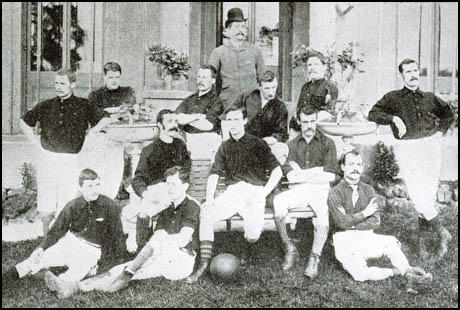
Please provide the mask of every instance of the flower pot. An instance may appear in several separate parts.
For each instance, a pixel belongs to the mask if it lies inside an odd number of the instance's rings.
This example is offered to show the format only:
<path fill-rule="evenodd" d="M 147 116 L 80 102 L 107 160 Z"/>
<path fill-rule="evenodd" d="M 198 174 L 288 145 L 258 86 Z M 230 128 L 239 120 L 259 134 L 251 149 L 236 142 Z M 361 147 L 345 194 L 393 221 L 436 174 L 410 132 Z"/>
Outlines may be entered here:
<path fill-rule="evenodd" d="M 166 74 L 163 80 L 164 84 L 164 89 L 169 90 L 173 89 L 172 88 L 172 75 L 168 74 Z"/>

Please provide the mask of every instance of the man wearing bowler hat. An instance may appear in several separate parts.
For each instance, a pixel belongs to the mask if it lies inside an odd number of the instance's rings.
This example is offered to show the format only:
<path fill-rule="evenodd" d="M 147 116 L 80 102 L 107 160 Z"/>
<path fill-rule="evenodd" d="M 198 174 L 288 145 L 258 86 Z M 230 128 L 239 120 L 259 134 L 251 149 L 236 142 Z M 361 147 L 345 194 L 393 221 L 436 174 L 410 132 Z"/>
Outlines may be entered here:
<path fill-rule="evenodd" d="M 247 92 L 258 89 L 257 79 L 265 70 L 264 61 L 260 49 L 253 44 L 246 41 L 247 33 L 247 28 L 246 21 L 240 8 L 231 8 L 228 12 L 225 24 L 225 33 L 229 38 L 228 43 L 220 46 L 214 49 L 211 54 L 208 63 L 216 68 L 222 81 L 222 85 L 220 93 L 220 98 L 226 108 L 233 103 L 242 92 Z"/>

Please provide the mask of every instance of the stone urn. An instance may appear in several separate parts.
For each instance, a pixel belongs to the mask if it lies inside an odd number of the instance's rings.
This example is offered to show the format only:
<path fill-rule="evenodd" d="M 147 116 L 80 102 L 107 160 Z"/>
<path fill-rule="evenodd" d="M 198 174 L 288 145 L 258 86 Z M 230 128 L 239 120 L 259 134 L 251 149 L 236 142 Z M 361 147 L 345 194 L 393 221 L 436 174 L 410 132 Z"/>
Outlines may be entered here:
<path fill-rule="evenodd" d="M 115 123 L 107 126 L 105 130 L 109 138 L 114 141 L 122 143 L 138 143 L 146 141 L 150 141 L 159 135 L 159 130 L 158 125 L 150 122 L 140 121 L 136 121 L 131 124 L 123 122 Z"/>

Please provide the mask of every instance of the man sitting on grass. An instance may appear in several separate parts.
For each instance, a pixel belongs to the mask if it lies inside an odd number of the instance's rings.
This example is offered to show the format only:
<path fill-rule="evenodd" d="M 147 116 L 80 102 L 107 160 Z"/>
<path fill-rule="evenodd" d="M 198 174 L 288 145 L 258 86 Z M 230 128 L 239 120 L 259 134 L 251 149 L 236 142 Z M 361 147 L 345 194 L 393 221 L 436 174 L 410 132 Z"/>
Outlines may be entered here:
<path fill-rule="evenodd" d="M 30 274 L 35 274 L 41 270 L 51 267 L 64 266 L 68 267 L 67 271 L 58 276 L 62 282 L 79 281 L 88 275 L 94 275 L 97 270 L 98 262 L 101 256 L 101 246 L 109 246 L 121 254 L 125 251 L 124 238 L 118 207 L 113 200 L 99 193 L 100 180 L 97 174 L 91 169 L 84 169 L 79 175 L 79 183 L 82 196 L 68 202 L 57 218 L 55 222 L 39 247 L 33 251 L 29 258 L 11 268 L 2 274 L 2 288 Z"/>
<path fill-rule="evenodd" d="M 411 287 L 413 283 L 422 280 L 431 281 L 432 275 L 420 268 L 410 266 L 406 257 L 401 250 L 399 241 L 393 236 L 376 234 L 372 231 L 380 226 L 380 219 L 375 191 L 370 185 L 360 182 L 360 178 L 363 168 L 363 161 L 361 156 L 356 150 L 344 153 L 341 157 L 339 162 L 344 174 L 343 180 L 329 191 L 328 202 L 330 215 L 339 230 L 333 234 L 333 243 L 336 257 L 356 281 L 381 280 L 397 275 L 403 275 L 408 280 L 408 292 L 417 293 Z M 388 257 L 394 267 L 390 268 L 371 267 L 367 265 L 366 259 L 377 258 L 382 256 Z"/>
<path fill-rule="evenodd" d="M 168 192 L 172 202 L 170 206 L 158 214 L 158 221 L 153 235 L 134 260 L 114 267 L 107 272 L 81 282 L 75 281 L 71 283 L 63 281 L 51 273 L 45 275 L 46 284 L 52 290 L 57 291 L 59 298 L 66 298 L 79 291 L 85 292 L 95 290 L 109 292 L 114 292 L 128 285 L 129 281 L 162 276 L 170 280 L 177 280 L 184 279 L 192 273 L 195 262 L 196 250 L 198 246 L 198 237 L 197 228 L 199 221 L 200 206 L 194 199 L 187 196 L 186 192 L 189 186 L 189 173 L 187 168 L 176 166 L 165 170 L 165 175 Z"/>

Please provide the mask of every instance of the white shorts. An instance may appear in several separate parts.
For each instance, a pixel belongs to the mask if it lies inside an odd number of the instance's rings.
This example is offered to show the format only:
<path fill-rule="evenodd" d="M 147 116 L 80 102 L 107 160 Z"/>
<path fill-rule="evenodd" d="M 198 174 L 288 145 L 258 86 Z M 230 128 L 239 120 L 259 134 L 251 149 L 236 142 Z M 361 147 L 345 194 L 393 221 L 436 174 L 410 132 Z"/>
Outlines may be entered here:
<path fill-rule="evenodd" d="M 57 217 L 60 212 L 69 201 L 77 197 L 79 188 L 78 183 L 79 174 L 78 159 L 78 154 L 60 153 L 51 152 L 42 149 L 39 155 L 37 174 L 37 210 L 42 213 L 53 214 Z"/>
<path fill-rule="evenodd" d="M 225 192 L 216 198 L 214 207 L 202 208 L 200 216 L 200 240 L 205 240 L 214 241 L 214 234 L 213 227 L 216 222 L 227 219 L 238 213 L 243 219 L 244 234 L 246 239 L 251 240 L 256 240 L 259 238 L 263 228 L 265 208 L 265 198 L 261 192 L 264 187 L 253 185 L 242 181 L 228 186 Z"/>
<path fill-rule="evenodd" d="M 427 138 L 408 140 L 399 140 L 394 147 L 395 156 L 400 169 L 400 175 L 404 180 L 407 186 L 409 196 L 415 205 L 415 209 L 427 220 L 433 219 L 438 213 L 435 207 L 436 196 L 438 187 L 438 183 L 441 172 L 442 159 L 441 154 L 442 151 L 441 138 L 432 136 Z"/>
<path fill-rule="evenodd" d="M 59 266 L 67 266 L 68 270 L 59 276 L 63 281 L 80 281 L 89 273 L 96 268 L 101 255 L 101 248 L 91 245 L 83 239 L 76 236 L 72 232 L 67 232 L 66 235 L 55 244 L 44 251 L 38 263 L 35 263 L 28 259 L 16 265 L 20 278 L 30 273 L 34 274 L 43 269 Z"/>

